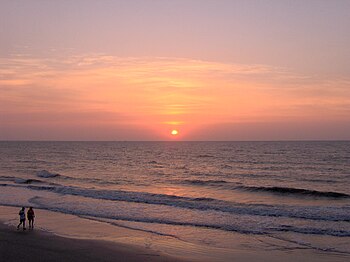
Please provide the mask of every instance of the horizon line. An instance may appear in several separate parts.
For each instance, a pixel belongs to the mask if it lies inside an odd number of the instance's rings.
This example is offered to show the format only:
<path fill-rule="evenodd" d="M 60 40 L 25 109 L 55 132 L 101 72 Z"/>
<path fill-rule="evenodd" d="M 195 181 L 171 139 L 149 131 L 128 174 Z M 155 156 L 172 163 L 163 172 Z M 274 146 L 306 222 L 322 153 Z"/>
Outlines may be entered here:
<path fill-rule="evenodd" d="M 298 139 L 266 140 L 23 140 L 19 139 L 21 140 L 0 140 L 0 142 L 350 142 L 350 139 Z"/>

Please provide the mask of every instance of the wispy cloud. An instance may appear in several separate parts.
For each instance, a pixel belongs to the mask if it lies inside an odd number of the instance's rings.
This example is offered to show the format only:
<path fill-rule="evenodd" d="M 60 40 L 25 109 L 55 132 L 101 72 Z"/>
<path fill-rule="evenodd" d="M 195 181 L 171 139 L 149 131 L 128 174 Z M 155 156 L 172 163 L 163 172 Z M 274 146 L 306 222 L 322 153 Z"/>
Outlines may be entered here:
<path fill-rule="evenodd" d="M 246 65 L 222 63 L 181 58 L 159 57 L 117 57 L 98 54 L 54 58 L 39 58 L 28 56 L 16 56 L 0 59 L 0 112 L 3 118 L 11 118 L 11 123 L 24 121 L 28 113 L 33 121 L 69 123 L 80 119 L 87 123 L 98 123 L 102 121 L 115 126 L 119 124 L 134 124 L 148 126 L 152 129 L 163 125 L 198 126 L 205 124 L 295 120 L 299 121 L 324 118 L 349 119 L 350 79 L 323 79 L 319 77 L 296 74 L 285 69 L 264 65 Z"/>

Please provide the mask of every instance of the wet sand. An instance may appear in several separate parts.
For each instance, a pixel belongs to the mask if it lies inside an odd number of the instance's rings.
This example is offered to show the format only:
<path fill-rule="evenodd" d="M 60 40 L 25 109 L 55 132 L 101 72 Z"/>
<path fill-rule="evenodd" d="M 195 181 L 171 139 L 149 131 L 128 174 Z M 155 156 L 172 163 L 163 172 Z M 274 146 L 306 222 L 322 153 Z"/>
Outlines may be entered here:
<path fill-rule="evenodd" d="M 106 241 L 101 241 L 74 239 L 64 238 L 48 233 L 36 230 L 28 230 L 24 231 L 21 229 L 17 231 L 13 227 L 0 224 L 0 261 L 26 261 L 30 262 L 45 261 L 132 261 L 169 261 L 167 262 L 183 261 L 183 260 L 172 258 L 162 254 L 162 255 L 152 251 L 128 245 L 117 244 Z"/>
<path fill-rule="evenodd" d="M 277 248 L 279 243 L 274 243 L 274 247 L 265 244 L 258 249 L 258 244 L 264 239 L 257 236 L 245 236 L 241 234 L 234 234 L 237 243 L 230 248 L 218 248 L 186 242 L 175 238 L 113 225 L 109 223 L 96 222 L 86 217 L 81 217 L 43 210 L 35 209 L 37 217 L 35 230 L 16 230 L 19 207 L 0 206 L 0 261 L 88 261 L 193 261 L 210 262 L 215 261 L 219 262 L 234 261 L 268 261 L 275 262 L 284 261 L 288 262 L 297 261 L 325 262 L 330 261 L 349 261 L 349 255 L 324 252 L 307 248 L 281 249 Z"/>

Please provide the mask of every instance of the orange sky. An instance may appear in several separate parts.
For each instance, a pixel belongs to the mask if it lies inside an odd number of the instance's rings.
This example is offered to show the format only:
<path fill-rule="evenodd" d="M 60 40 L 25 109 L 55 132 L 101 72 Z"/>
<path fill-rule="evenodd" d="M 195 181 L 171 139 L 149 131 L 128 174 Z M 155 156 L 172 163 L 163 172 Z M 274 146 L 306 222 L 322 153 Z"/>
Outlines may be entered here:
<path fill-rule="evenodd" d="M 259 1 L 223 1 L 218 5 L 213 6 L 211 1 L 180 1 L 176 4 L 165 4 L 157 1 L 149 2 L 152 8 L 140 0 L 127 4 L 121 1 L 108 1 L 98 4 L 93 1 L 80 2 L 38 3 L 34 1 L 24 4 L 18 0 L 5 3 L 0 15 L 3 22 L 0 29 L 4 36 L 0 48 L 0 140 L 225 140 L 346 139 L 350 139 L 350 114 L 349 35 L 344 34 L 348 29 L 346 21 L 350 19 L 343 11 L 345 2 L 310 1 L 306 6 L 282 4 L 278 1 L 271 1 L 271 6 L 260 6 Z M 177 136 L 170 135 L 173 129 L 180 131 Z M 241 7 L 248 18 L 236 10 Z M 215 7 L 215 15 L 208 11 Z M 314 11 L 310 17 L 308 10 Z M 112 11 L 119 12 L 117 17 Z M 136 19 L 135 13 L 141 12 Z"/>
<path fill-rule="evenodd" d="M 293 73 L 284 69 L 261 65 L 249 65 L 229 64 L 188 59 L 157 57 L 133 58 L 123 58 L 97 54 L 72 57 L 68 59 L 41 59 L 21 56 L 2 60 L 1 65 L 8 65 L 1 72 L 6 78 L 0 80 L 0 85 L 8 87 L 2 89 L 1 103 L 2 111 L 2 123 L 9 129 L 19 128 L 27 132 L 40 128 L 57 135 L 61 132 L 64 138 L 75 137 L 80 134 L 97 139 L 114 139 L 120 137 L 124 139 L 175 139 L 170 134 L 171 130 L 176 129 L 181 132 L 176 139 L 196 138 L 196 132 L 205 137 L 205 129 L 211 126 L 217 126 L 217 131 L 209 131 L 222 133 L 229 123 L 231 126 L 258 125 L 277 122 L 283 125 L 296 122 L 300 125 L 312 122 L 337 122 L 348 121 L 350 100 L 349 81 L 314 78 Z"/>

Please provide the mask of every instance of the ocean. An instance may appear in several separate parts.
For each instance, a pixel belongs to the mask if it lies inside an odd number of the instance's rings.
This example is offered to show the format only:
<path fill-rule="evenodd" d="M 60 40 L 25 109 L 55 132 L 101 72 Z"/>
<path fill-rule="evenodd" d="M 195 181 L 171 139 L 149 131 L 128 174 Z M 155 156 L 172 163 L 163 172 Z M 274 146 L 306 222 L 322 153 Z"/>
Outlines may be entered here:
<path fill-rule="evenodd" d="M 222 248 L 230 248 L 235 240 L 234 233 L 263 240 L 262 248 L 297 249 L 311 249 L 350 256 L 350 142 L 342 141 L 258 142 L 38 142 L 2 142 L 0 144 L 0 205 L 17 206 L 26 206 L 75 215 L 109 224 L 176 238 L 187 242 Z"/>

